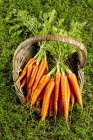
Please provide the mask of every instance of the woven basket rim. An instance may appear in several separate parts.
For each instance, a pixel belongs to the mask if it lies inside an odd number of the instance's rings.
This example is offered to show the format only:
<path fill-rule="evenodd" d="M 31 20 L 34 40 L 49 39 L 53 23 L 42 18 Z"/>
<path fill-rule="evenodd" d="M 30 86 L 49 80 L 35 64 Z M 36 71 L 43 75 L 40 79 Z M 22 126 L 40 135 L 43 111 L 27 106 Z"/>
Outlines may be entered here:
<path fill-rule="evenodd" d="M 30 44 L 30 46 L 31 46 L 38 42 L 43 41 L 59 41 L 65 43 L 71 44 L 72 45 L 82 52 L 82 54 L 81 67 L 83 68 L 85 64 L 87 57 L 87 50 L 85 46 L 83 45 L 85 44 L 83 44 L 77 40 L 69 36 L 57 35 L 51 34 L 47 34 L 49 35 L 41 35 L 32 37 L 27 39 L 20 44 L 17 48 L 15 52 L 13 58 L 13 62 L 15 58 L 18 51 L 23 48 Z"/>

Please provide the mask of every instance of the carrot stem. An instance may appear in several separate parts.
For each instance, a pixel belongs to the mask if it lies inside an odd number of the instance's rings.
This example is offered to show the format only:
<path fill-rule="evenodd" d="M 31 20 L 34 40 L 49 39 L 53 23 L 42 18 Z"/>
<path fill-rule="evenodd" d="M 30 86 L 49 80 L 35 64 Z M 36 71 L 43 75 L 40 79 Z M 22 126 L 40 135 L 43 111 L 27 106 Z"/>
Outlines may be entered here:
<path fill-rule="evenodd" d="M 48 74 L 48 76 L 52 75 L 56 70 L 56 67 L 54 67 Z"/>
<path fill-rule="evenodd" d="M 69 70 L 68 66 L 62 63 L 61 64 L 62 66 L 67 73 L 72 73 L 70 69 Z"/>

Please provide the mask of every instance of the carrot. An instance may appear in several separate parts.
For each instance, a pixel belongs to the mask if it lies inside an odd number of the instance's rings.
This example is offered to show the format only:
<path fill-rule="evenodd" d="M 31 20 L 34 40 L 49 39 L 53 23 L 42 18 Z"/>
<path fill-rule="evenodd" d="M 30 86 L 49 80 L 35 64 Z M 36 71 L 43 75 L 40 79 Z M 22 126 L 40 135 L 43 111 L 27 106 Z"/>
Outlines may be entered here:
<path fill-rule="evenodd" d="M 72 109 L 75 101 L 74 93 L 71 87 L 70 88 L 70 99 Z"/>
<path fill-rule="evenodd" d="M 82 96 L 80 90 L 80 89 L 76 75 L 74 73 L 70 73 L 68 76 L 68 78 L 70 82 L 73 89 L 75 95 L 78 102 L 82 107 L 83 109 Z"/>
<path fill-rule="evenodd" d="M 58 109 L 58 101 L 59 91 L 59 87 L 60 83 L 61 73 L 60 72 L 56 72 L 55 79 L 55 90 L 54 95 L 55 93 L 54 98 L 54 109 L 55 115 L 57 115 Z"/>
<path fill-rule="evenodd" d="M 51 117 L 53 113 L 54 101 L 54 91 L 53 91 L 50 98 L 49 109 L 49 116 Z"/>
<path fill-rule="evenodd" d="M 31 88 L 33 84 L 37 74 L 39 66 L 37 65 L 35 65 L 32 72 L 31 76 L 29 81 L 28 88 Z"/>
<path fill-rule="evenodd" d="M 26 99 L 27 99 L 27 103 L 31 102 L 30 101 L 31 95 L 31 89 L 29 87 L 28 91 Z"/>
<path fill-rule="evenodd" d="M 34 94 L 32 96 L 31 105 L 34 105 L 36 101 L 36 100 L 40 94 L 43 89 L 49 81 L 50 80 L 50 76 L 44 75 L 41 79 L 35 91 L 33 91 L 35 92 L 31 94 Z"/>
<path fill-rule="evenodd" d="M 30 64 L 27 69 L 27 87 L 30 79 L 30 78 L 33 68 L 33 66 L 34 65 Z"/>
<path fill-rule="evenodd" d="M 40 64 L 38 72 L 33 86 L 32 91 L 33 92 L 34 92 L 40 80 L 43 75 L 45 70 L 48 65 L 48 64 L 47 60 L 42 60 L 41 64 Z"/>
<path fill-rule="evenodd" d="M 43 99 L 44 95 L 45 87 L 44 87 L 41 93 L 38 97 L 36 102 L 36 106 L 38 106 Z"/>
<path fill-rule="evenodd" d="M 19 83 L 26 74 L 27 73 L 27 69 L 30 63 L 31 64 L 35 62 L 35 58 L 31 58 L 26 65 L 19 76 L 15 84 L 16 85 Z"/>
<path fill-rule="evenodd" d="M 68 109 L 69 111 L 70 103 L 70 87 L 68 79 L 67 81 L 67 92 L 68 104 Z"/>
<path fill-rule="evenodd" d="M 27 63 L 25 67 L 23 68 L 26 69 L 27 69 L 27 68 L 31 63 L 35 62 L 35 58 L 31 58 Z"/>
<path fill-rule="evenodd" d="M 26 84 L 27 80 L 27 79 L 28 78 L 24 77 L 20 86 L 20 89 Z"/>
<path fill-rule="evenodd" d="M 63 109 L 63 105 L 62 96 L 61 83 L 60 81 L 59 93 L 58 104 L 58 109 L 60 117 L 62 117 Z"/>
<path fill-rule="evenodd" d="M 64 116 L 67 123 L 68 117 L 68 96 L 67 98 L 68 93 L 67 86 L 68 88 L 67 83 L 67 76 L 66 75 L 62 75 L 61 78 L 61 83 L 62 97 L 63 104 Z"/>
<path fill-rule="evenodd" d="M 42 121 L 45 120 L 47 113 L 49 107 L 50 97 L 54 88 L 55 84 L 54 80 L 50 80 L 47 85 L 45 91 L 43 101 L 41 113 L 41 119 Z"/>

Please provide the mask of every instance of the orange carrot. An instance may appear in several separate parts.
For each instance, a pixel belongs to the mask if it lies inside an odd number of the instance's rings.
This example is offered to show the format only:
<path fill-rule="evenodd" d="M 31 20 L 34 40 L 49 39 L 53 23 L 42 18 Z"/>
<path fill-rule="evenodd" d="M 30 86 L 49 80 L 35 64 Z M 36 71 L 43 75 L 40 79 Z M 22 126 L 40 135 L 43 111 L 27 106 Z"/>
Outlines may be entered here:
<path fill-rule="evenodd" d="M 59 92 L 58 105 L 58 109 L 60 117 L 62 117 L 63 111 L 63 107 L 62 94 L 61 85 L 61 81 L 60 83 Z"/>
<path fill-rule="evenodd" d="M 31 105 L 34 105 L 36 101 L 36 100 L 40 94 L 43 89 L 49 81 L 50 80 L 50 76 L 44 75 L 41 79 L 35 91 L 33 92 L 35 93 L 32 93 Z"/>
<path fill-rule="evenodd" d="M 48 65 L 48 64 L 47 60 L 42 60 L 41 64 L 40 64 L 38 72 L 33 86 L 32 91 L 33 92 L 34 92 L 40 80 L 43 75 L 45 70 Z"/>
<path fill-rule="evenodd" d="M 31 74 L 33 70 L 33 66 L 34 65 L 30 64 L 27 69 L 27 86 L 28 86 Z"/>
<path fill-rule="evenodd" d="M 58 109 L 58 103 L 59 89 L 60 81 L 61 77 L 61 73 L 60 72 L 56 72 L 55 79 L 55 90 L 54 95 L 55 93 L 54 98 L 54 109 L 55 115 L 57 115 Z"/>
<path fill-rule="evenodd" d="M 47 85 L 45 91 L 43 101 L 41 113 L 41 119 L 42 121 L 45 120 L 47 113 L 49 107 L 50 97 L 54 88 L 55 84 L 54 80 L 50 80 Z"/>
<path fill-rule="evenodd" d="M 76 75 L 74 73 L 70 73 L 68 76 L 70 82 L 75 95 L 78 102 L 82 107 L 83 109 L 82 96 L 80 90 L 80 89 Z"/>
<path fill-rule="evenodd" d="M 28 78 L 24 77 L 20 86 L 20 89 L 26 84 L 27 80 L 27 79 Z"/>
<path fill-rule="evenodd" d="M 32 72 L 28 86 L 28 88 L 31 88 L 33 84 L 37 74 L 39 66 L 37 65 L 35 65 Z"/>
<path fill-rule="evenodd" d="M 50 98 L 49 109 L 49 116 L 51 117 L 53 113 L 54 103 L 54 91 L 53 91 Z"/>
<path fill-rule="evenodd" d="M 41 92 L 41 93 L 38 97 L 36 102 L 36 106 L 38 106 L 43 99 L 45 90 L 45 86 L 42 91 Z"/>
<path fill-rule="evenodd" d="M 71 87 L 70 88 L 70 99 L 72 109 L 75 101 L 75 98 L 74 93 Z"/>
<path fill-rule="evenodd" d="M 68 109 L 69 111 L 70 103 L 70 87 L 68 79 L 67 81 L 67 92 L 68 104 Z"/>
<path fill-rule="evenodd" d="M 64 116 L 67 123 L 68 117 L 68 96 L 67 98 L 68 93 L 67 86 L 68 88 L 67 83 L 67 76 L 66 75 L 62 75 L 61 78 L 61 84 L 62 96 L 63 106 L 64 112 Z"/>
<path fill-rule="evenodd" d="M 27 73 L 27 69 L 30 63 L 31 64 L 35 62 L 35 58 L 31 58 L 26 65 L 19 76 L 15 84 L 16 85 L 19 83 L 26 74 Z"/>
<path fill-rule="evenodd" d="M 25 67 L 23 68 L 26 69 L 27 69 L 27 68 L 31 63 L 35 62 L 35 58 L 31 58 L 27 63 Z"/>

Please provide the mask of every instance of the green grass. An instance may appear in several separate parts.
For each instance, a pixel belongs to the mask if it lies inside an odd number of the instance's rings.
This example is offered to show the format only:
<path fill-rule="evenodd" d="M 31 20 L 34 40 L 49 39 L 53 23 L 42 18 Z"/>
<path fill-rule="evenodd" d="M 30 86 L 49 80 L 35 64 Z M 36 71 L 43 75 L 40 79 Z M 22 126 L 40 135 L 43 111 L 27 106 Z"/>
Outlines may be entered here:
<path fill-rule="evenodd" d="M 0 0 L 0 140 L 56 140 L 93 140 L 93 85 L 92 87 L 93 81 L 93 0 L 57 0 L 47 0 L 47 2 L 44 0 L 7 0 Z M 11 37 L 12 33 L 8 31 L 10 30 L 11 24 L 6 22 L 6 18 L 9 14 L 11 12 L 16 9 L 17 10 L 23 10 L 27 11 L 30 15 L 34 15 L 38 19 L 40 19 L 40 11 L 45 12 L 51 12 L 52 8 L 56 10 L 58 14 L 58 19 L 62 17 L 65 20 L 64 25 L 67 31 L 69 27 L 72 20 L 81 23 L 86 22 L 86 24 L 82 30 L 81 37 L 83 42 L 86 46 L 88 51 L 88 55 L 87 60 L 84 71 L 85 71 L 85 82 L 82 95 L 83 95 L 84 107 L 83 113 L 79 106 L 75 105 L 73 110 L 69 116 L 69 127 L 65 124 L 64 120 L 59 118 L 55 121 L 55 117 L 47 118 L 45 122 L 40 122 L 40 114 L 31 111 L 25 107 L 21 105 L 13 87 L 12 72 L 12 60 L 14 52 L 18 45 L 19 44 L 31 35 L 29 31 L 22 26 L 23 34 L 18 34 Z"/>

